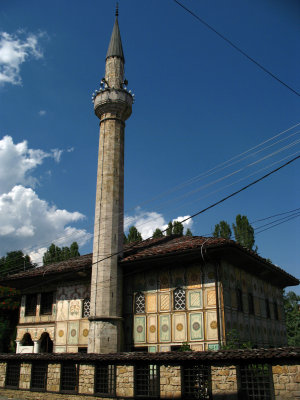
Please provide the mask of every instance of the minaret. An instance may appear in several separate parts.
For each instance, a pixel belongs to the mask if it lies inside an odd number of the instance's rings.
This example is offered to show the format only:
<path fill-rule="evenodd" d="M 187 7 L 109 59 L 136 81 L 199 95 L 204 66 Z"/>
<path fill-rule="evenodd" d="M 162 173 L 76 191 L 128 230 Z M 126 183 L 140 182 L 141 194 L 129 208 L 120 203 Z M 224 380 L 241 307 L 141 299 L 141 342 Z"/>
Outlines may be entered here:
<path fill-rule="evenodd" d="M 118 22 L 118 8 L 111 38 L 106 57 L 105 77 L 101 82 L 101 89 L 93 96 L 95 113 L 100 120 L 100 132 L 95 213 L 92 274 L 91 287 L 91 308 L 88 353 L 103 353 L 118 352 L 122 350 L 122 274 L 117 260 L 122 256 L 123 238 L 124 190 L 124 131 L 126 119 L 131 115 L 133 98 L 126 88 L 124 78 L 124 56 Z"/>

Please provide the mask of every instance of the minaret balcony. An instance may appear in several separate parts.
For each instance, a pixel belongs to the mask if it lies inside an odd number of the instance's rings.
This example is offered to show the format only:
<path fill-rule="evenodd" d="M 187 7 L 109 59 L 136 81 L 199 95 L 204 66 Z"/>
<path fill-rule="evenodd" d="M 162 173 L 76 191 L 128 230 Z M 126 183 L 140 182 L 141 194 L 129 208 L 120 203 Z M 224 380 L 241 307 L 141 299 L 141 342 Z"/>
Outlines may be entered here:
<path fill-rule="evenodd" d="M 94 101 L 94 107 L 95 113 L 101 120 L 102 115 L 108 113 L 115 113 L 119 114 L 124 121 L 130 116 L 132 111 L 133 97 L 131 94 L 124 89 L 118 89 L 111 88 L 102 91 L 95 96 Z"/>

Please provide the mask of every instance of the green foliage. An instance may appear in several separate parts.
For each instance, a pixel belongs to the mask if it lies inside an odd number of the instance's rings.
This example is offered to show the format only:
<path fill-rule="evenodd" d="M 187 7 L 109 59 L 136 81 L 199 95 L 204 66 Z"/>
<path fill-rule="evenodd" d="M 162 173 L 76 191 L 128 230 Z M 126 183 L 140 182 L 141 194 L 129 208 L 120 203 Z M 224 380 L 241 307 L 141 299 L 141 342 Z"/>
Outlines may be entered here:
<path fill-rule="evenodd" d="M 35 267 L 35 264 L 31 262 L 31 260 L 29 256 L 24 254 L 21 250 L 17 250 L 19 251 L 12 251 L 7 253 L 4 257 L 0 258 L 0 276 L 6 276 L 6 275 L 15 273 L 30 269 Z"/>
<path fill-rule="evenodd" d="M 250 341 L 246 342 L 241 342 L 239 335 L 236 329 L 231 329 L 233 330 L 229 330 L 226 335 L 226 344 L 222 346 L 222 349 L 228 350 L 231 349 L 236 349 L 251 348 L 253 347 Z"/>
<path fill-rule="evenodd" d="M 291 291 L 284 294 L 283 299 L 284 297 L 284 306 L 286 325 L 287 330 L 288 346 L 300 346 L 300 312 L 299 308 L 300 296 L 295 293 Z"/>
<path fill-rule="evenodd" d="M 77 242 L 73 242 L 70 247 L 63 247 L 61 248 L 52 243 L 48 249 L 44 254 L 43 259 L 43 264 L 46 265 L 57 262 L 67 260 L 74 257 L 80 256 L 79 249 Z"/>
<path fill-rule="evenodd" d="M 192 351 L 189 344 L 187 343 L 189 342 L 183 342 L 179 349 L 177 350 L 181 352 L 188 351 Z"/>
<path fill-rule="evenodd" d="M 190 229 L 188 228 L 186 231 L 185 237 L 186 236 L 192 237 L 193 235 Z"/>
<path fill-rule="evenodd" d="M 173 233 L 173 223 L 170 221 L 168 224 L 168 226 L 166 230 L 166 234 L 167 236 L 171 236 Z"/>
<path fill-rule="evenodd" d="M 178 221 L 174 221 L 173 226 L 173 233 L 174 235 L 178 235 L 183 236 L 183 232 L 184 228 L 182 223 Z"/>
<path fill-rule="evenodd" d="M 239 213 L 236 217 L 236 224 L 233 223 L 232 225 L 234 232 L 236 242 L 249 249 L 252 250 L 255 242 L 254 234 L 254 230 L 252 226 L 250 224 L 247 217 L 245 216 L 241 216 Z M 256 252 L 257 250 L 257 246 L 255 250 Z"/>
<path fill-rule="evenodd" d="M 131 226 L 129 229 L 129 232 L 127 238 L 127 243 L 137 242 L 142 241 L 142 237 L 140 232 L 139 232 L 135 226 Z"/>
<path fill-rule="evenodd" d="M 215 225 L 215 228 L 213 234 L 214 237 L 219 237 L 227 239 L 230 239 L 232 234 L 230 227 L 230 225 L 225 221 L 223 220 L 219 222 L 221 223 Z"/>
<path fill-rule="evenodd" d="M 174 235 L 184 236 L 183 235 L 184 228 L 183 225 L 180 221 L 174 221 L 173 223 L 170 221 L 167 228 L 166 233 L 167 236 Z"/>
<path fill-rule="evenodd" d="M 159 238 L 164 236 L 162 231 L 158 228 L 154 231 L 154 232 L 152 236 L 154 238 Z"/>

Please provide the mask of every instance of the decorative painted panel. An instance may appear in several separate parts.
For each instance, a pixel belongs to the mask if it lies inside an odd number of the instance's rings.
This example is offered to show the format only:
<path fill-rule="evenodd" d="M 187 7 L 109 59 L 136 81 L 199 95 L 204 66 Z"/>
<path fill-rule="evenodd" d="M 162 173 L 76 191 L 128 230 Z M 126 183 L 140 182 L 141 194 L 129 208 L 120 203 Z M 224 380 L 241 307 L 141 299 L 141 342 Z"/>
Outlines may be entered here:
<path fill-rule="evenodd" d="M 66 346 L 55 346 L 55 353 L 65 353 L 66 351 Z"/>
<path fill-rule="evenodd" d="M 146 296 L 146 312 L 150 313 L 157 312 L 157 294 L 155 293 L 148 293 Z"/>
<path fill-rule="evenodd" d="M 69 306 L 68 301 L 63 299 L 60 299 L 57 303 L 57 321 L 64 321 L 68 320 Z"/>
<path fill-rule="evenodd" d="M 190 346 L 191 350 L 196 351 L 203 351 L 203 344 L 195 344 Z"/>
<path fill-rule="evenodd" d="M 86 344 L 88 343 L 89 325 L 89 321 L 80 321 L 79 338 L 79 343 L 82 344 Z"/>
<path fill-rule="evenodd" d="M 67 344 L 70 345 L 76 345 L 78 344 L 79 326 L 79 322 L 69 322 L 68 327 L 68 340 Z"/>
<path fill-rule="evenodd" d="M 215 288 L 208 290 L 207 288 L 205 291 L 205 302 L 206 307 L 211 307 L 216 306 L 216 293 Z"/>
<path fill-rule="evenodd" d="M 217 343 L 209 343 L 207 346 L 208 350 L 215 350 L 213 351 L 219 350 L 219 344 Z"/>
<path fill-rule="evenodd" d="M 152 343 L 156 343 L 157 341 L 157 316 L 155 315 L 149 315 L 148 314 L 147 319 L 148 335 L 147 342 Z"/>
<path fill-rule="evenodd" d="M 202 283 L 201 270 L 200 266 L 195 266 L 188 268 L 187 275 L 187 284 L 188 288 L 197 288 L 201 287 Z"/>
<path fill-rule="evenodd" d="M 170 311 L 171 309 L 171 300 L 170 293 L 165 293 L 167 294 L 161 294 L 159 295 L 160 301 L 160 311 Z"/>
<path fill-rule="evenodd" d="M 159 351 L 162 352 L 166 352 L 171 351 L 171 347 L 168 345 L 160 345 L 159 347 Z"/>
<path fill-rule="evenodd" d="M 190 339 L 193 340 L 202 340 L 203 338 L 203 313 L 192 313 L 194 314 L 190 314 L 189 318 L 190 322 Z"/>
<path fill-rule="evenodd" d="M 198 309 L 203 307 L 202 302 L 202 290 L 189 290 L 188 293 L 188 309 Z"/>
<path fill-rule="evenodd" d="M 160 341 L 163 342 L 169 342 L 171 338 L 171 330 L 170 315 L 161 315 L 159 316 L 160 324 Z"/>
<path fill-rule="evenodd" d="M 155 353 L 157 350 L 157 346 L 148 346 L 148 352 L 153 353 Z"/>
<path fill-rule="evenodd" d="M 69 318 L 70 320 L 77 319 L 81 318 L 81 301 L 78 299 L 74 299 L 70 301 L 69 306 Z"/>
<path fill-rule="evenodd" d="M 218 331 L 217 327 L 218 327 L 217 319 L 217 315 L 215 311 L 210 311 L 206 313 L 206 327 L 207 339 L 218 339 Z"/>
<path fill-rule="evenodd" d="M 56 325 L 56 345 L 65 345 L 67 340 L 67 322 L 58 322 Z"/>
<path fill-rule="evenodd" d="M 187 331 L 186 326 L 187 328 L 186 321 L 186 315 L 185 313 L 183 314 L 174 314 L 173 317 L 173 327 L 172 331 L 173 333 L 172 338 L 173 336 L 173 341 L 178 342 L 183 342 L 187 341 Z"/>
<path fill-rule="evenodd" d="M 146 333 L 145 335 L 146 329 L 146 317 L 144 316 L 135 316 L 134 319 L 134 342 L 137 343 L 144 343 L 146 340 Z"/>

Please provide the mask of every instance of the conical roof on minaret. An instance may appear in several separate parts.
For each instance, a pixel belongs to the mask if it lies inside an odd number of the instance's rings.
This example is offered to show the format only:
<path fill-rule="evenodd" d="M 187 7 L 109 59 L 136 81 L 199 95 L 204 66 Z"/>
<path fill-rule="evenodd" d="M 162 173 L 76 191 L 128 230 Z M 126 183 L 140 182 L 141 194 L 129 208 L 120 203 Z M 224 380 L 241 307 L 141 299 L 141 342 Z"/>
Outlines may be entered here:
<path fill-rule="evenodd" d="M 116 11 L 116 17 L 111 37 L 107 53 L 106 58 L 115 56 L 120 58 L 125 62 L 124 54 L 123 51 L 121 38 L 118 21 L 118 8 Z"/>

